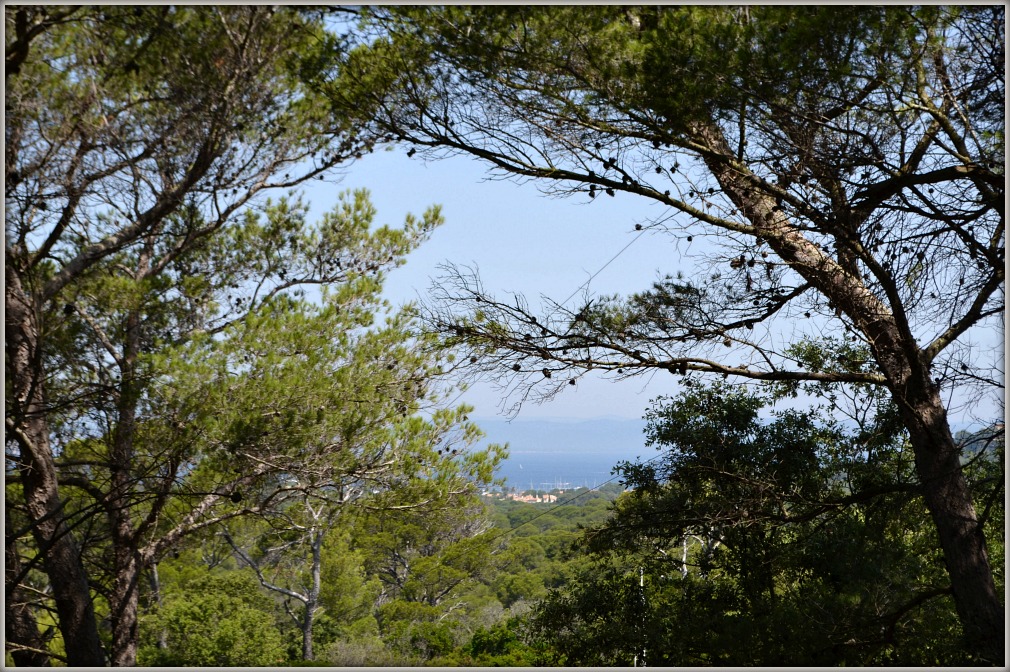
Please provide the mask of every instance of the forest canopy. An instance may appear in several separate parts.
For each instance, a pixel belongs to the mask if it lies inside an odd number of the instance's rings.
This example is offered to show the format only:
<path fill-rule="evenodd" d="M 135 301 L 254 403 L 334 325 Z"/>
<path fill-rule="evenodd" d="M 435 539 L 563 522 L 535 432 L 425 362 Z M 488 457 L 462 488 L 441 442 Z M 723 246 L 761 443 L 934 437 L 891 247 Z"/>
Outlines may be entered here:
<path fill-rule="evenodd" d="M 1005 265 L 1004 12 L 1002 7 L 375 7 L 363 11 L 362 26 L 372 39 L 349 53 L 322 88 L 335 107 L 433 158 L 462 154 L 483 161 L 491 173 L 534 182 L 552 195 L 589 200 L 623 194 L 666 206 L 662 225 L 677 241 L 702 236 L 717 249 L 702 267 L 667 277 L 633 297 L 591 300 L 572 310 L 555 303 L 539 315 L 518 297 L 498 297 L 484 291 L 478 277 L 457 269 L 448 273 L 427 312 L 427 324 L 476 361 L 475 374 L 496 377 L 524 397 L 548 398 L 589 370 L 629 375 L 661 371 L 690 378 L 711 374 L 833 394 L 844 413 L 847 399 L 866 390 L 887 397 L 911 443 L 917 479 L 943 554 L 967 647 L 990 662 L 1002 661 L 1005 618 L 981 521 L 947 416 L 948 399 L 1002 398 L 1002 364 L 972 346 L 976 330 L 1002 328 Z"/>
<path fill-rule="evenodd" d="M 162 604 L 158 564 L 196 545 L 225 541 L 246 573 L 198 603 L 165 599 L 158 661 L 194 664 L 276 664 L 289 658 L 279 635 L 229 653 L 187 631 L 194 615 L 232 612 L 232 638 L 274 605 L 255 585 L 279 596 L 301 639 L 299 659 L 312 660 L 314 625 L 328 594 L 322 580 L 324 550 L 358 512 L 468 510 L 502 454 L 497 447 L 478 449 L 479 429 L 466 420 L 466 408 L 447 408 L 438 358 L 405 310 L 388 306 L 381 297 L 383 279 L 443 221 L 436 206 L 396 227 L 379 226 L 367 192 L 342 193 L 316 222 L 294 188 L 313 180 L 334 179 L 335 167 L 371 151 L 376 139 L 326 114 L 302 75 L 330 60 L 340 44 L 317 13 L 264 7 L 7 7 L 5 304 L 6 310 L 6 604 L 8 652 L 15 664 L 135 665 L 143 620 Z M 477 524 L 454 531 L 460 542 L 481 534 Z M 172 587 L 200 592 L 200 582 L 180 581 Z"/>
<path fill-rule="evenodd" d="M 984 399 L 1003 408 L 1003 359 L 977 344 L 1003 327 L 1005 266 L 1005 10 L 1000 6 L 496 6 L 252 7 L 6 6 L 5 11 L 5 600 L 7 662 L 17 665 L 552 664 L 780 665 L 999 664 L 1004 660 L 1004 428 L 983 417 L 970 432 L 955 432 L 949 416 Z M 675 243 L 656 283 L 628 296 L 589 296 L 577 307 L 549 296 L 539 312 L 522 296 L 498 295 L 453 259 L 421 305 L 390 306 L 382 284 L 444 221 L 438 205 L 384 226 L 366 191 L 333 191 L 318 217 L 300 194 L 311 183 L 337 184 L 343 171 L 381 147 L 429 161 L 470 156 L 489 171 L 590 208 L 599 199 L 634 198 L 663 208 L 649 227 Z M 681 392 L 643 409 L 655 458 L 617 466 L 618 482 L 543 510 L 489 492 L 506 449 L 488 445 L 451 390 L 479 378 L 498 382 L 514 404 L 545 402 L 590 374 L 613 377 L 674 376 Z M 677 250 L 698 239 L 708 251 L 691 262 Z M 782 409 L 802 394 L 806 407 Z"/>

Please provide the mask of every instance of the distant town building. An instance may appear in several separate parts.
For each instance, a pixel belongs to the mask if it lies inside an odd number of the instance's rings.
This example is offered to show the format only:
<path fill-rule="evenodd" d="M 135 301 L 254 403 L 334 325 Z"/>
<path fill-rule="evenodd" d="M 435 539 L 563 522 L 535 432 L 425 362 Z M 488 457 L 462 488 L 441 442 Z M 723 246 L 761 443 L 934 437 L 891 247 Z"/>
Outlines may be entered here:
<path fill-rule="evenodd" d="M 557 494 L 546 493 L 539 495 L 533 492 L 518 493 L 514 492 L 486 491 L 482 493 L 485 497 L 515 501 L 526 503 L 556 503 L 558 498 Z"/>

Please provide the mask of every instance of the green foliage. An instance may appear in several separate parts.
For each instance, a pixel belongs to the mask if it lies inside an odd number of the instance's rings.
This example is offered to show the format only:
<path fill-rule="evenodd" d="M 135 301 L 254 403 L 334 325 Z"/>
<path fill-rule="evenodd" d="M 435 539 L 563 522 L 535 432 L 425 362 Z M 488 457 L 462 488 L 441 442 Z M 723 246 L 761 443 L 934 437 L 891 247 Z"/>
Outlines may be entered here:
<path fill-rule="evenodd" d="M 837 431 L 830 427 L 818 427 L 813 412 L 779 411 L 772 422 L 759 422 L 758 413 L 768 401 L 723 384 L 688 392 L 675 400 L 660 398 L 648 415 L 647 441 L 664 451 L 662 463 L 626 464 L 620 466 L 634 492 L 618 504 L 618 510 L 641 521 L 642 527 L 630 525 L 635 534 L 657 534 L 674 539 L 691 532 L 714 534 L 728 526 L 744 535 L 751 521 L 778 521 L 788 515 L 804 515 L 804 509 L 826 490 L 830 492 L 829 471 L 819 469 L 818 451 L 838 441 Z"/>
<path fill-rule="evenodd" d="M 605 297 L 564 318 L 565 353 L 604 346 L 660 369 L 671 345 L 737 338 L 806 293 L 816 268 L 788 295 L 789 272 L 754 257 L 756 215 L 769 199 L 794 222 L 788 267 L 808 256 L 834 261 L 861 289 L 884 298 L 909 334 L 936 317 L 930 306 L 971 305 L 976 313 L 940 322 L 965 328 L 1001 311 L 988 304 L 1001 285 L 1002 217 L 997 216 L 1004 140 L 1001 31 L 985 8 L 691 7 L 407 7 L 362 9 L 358 47 L 331 32 L 313 9 L 164 7 L 15 8 L 8 12 L 8 265 L 40 310 L 37 348 L 48 395 L 43 403 L 63 496 L 50 493 L 79 536 L 99 615 L 118 619 L 112 590 L 161 566 L 161 585 L 142 589 L 142 664 L 277 665 L 297 655 L 292 604 L 265 595 L 302 590 L 323 656 L 343 664 L 627 664 L 637 656 L 652 664 L 938 664 L 970 660 L 956 646 L 959 630 L 898 410 L 880 385 L 881 352 L 850 338 L 802 338 L 782 350 L 770 373 L 798 365 L 811 380 L 786 376 L 765 397 L 718 385 L 659 402 L 650 413 L 650 441 L 665 452 L 662 461 L 622 466 L 632 491 L 619 499 L 610 520 L 605 499 L 543 510 L 500 502 L 490 517 L 475 495 L 490 482 L 504 449 L 471 450 L 480 434 L 462 409 L 436 409 L 439 367 L 408 311 L 394 312 L 380 300 L 382 278 L 442 221 L 437 207 L 397 228 L 378 227 L 366 191 L 346 195 L 314 224 L 298 195 L 259 200 L 261 190 L 295 186 L 395 135 L 425 146 L 476 141 L 480 156 L 521 175 L 634 191 L 731 233 L 736 287 L 719 271 L 700 279 L 669 276 L 632 298 Z M 998 589 L 1004 585 L 1003 442 L 997 435 L 964 438 L 963 463 L 988 536 Z M 728 165 L 747 185 L 718 210 L 694 182 L 672 196 L 653 176 Z M 460 320 L 448 342 L 488 355 L 514 335 L 507 317 L 483 308 Z M 813 410 L 764 412 L 769 403 L 801 391 L 817 395 L 834 411 L 855 400 L 869 407 L 854 430 Z M 258 571 L 259 585 L 213 533 L 224 522 Z M 35 566 L 20 583 L 40 596 L 51 585 Z M 9 505 L 8 523 L 31 529 L 24 509 Z M 124 557 L 145 559 L 131 576 L 115 563 Z M 25 499 L 20 483 L 9 483 L 8 504 Z M 514 616 L 546 594 L 528 620 Z M 51 610 L 39 608 L 41 628 L 53 625 Z M 911 337 L 899 349 L 925 354 Z M 737 145 L 731 156 L 713 138 Z M 39 551 L 21 534 L 19 548 Z"/>
<path fill-rule="evenodd" d="M 686 666 L 819 665 L 939 665 L 971 662 L 956 646 L 960 627 L 945 584 L 942 563 L 919 497 L 903 488 L 905 473 L 882 468 L 896 461 L 882 452 L 902 449 L 903 438 L 886 416 L 854 437 L 849 428 L 824 423 L 815 411 L 767 414 L 770 398 L 719 385 L 655 403 L 648 435 L 663 452 L 647 471 L 624 466 L 624 476 L 637 488 L 620 496 L 612 513 L 607 503 L 622 490 L 616 486 L 553 508 L 493 498 L 490 505 L 502 527 L 468 538 L 463 523 L 478 518 L 473 509 L 387 513 L 336 529 L 324 545 L 322 610 L 314 634 L 319 664 L 479 666 L 582 665 L 608 666 L 633 664 Z M 154 640 L 178 601 L 193 599 L 191 585 L 213 593 L 196 553 L 188 551 L 178 559 L 160 564 L 164 608 L 144 621 L 144 661 L 170 661 L 176 646 L 158 652 Z M 993 530 L 1003 522 L 998 501 L 1002 443 L 990 433 L 961 436 L 974 460 L 970 474 L 981 499 L 993 502 L 987 523 Z M 249 577 L 228 554 L 210 576 L 237 573 L 249 588 Z M 272 624 L 284 621 L 278 601 L 257 601 Z M 289 661 L 298 658 L 295 629 L 280 631 Z M 488 536 L 514 525 L 517 531 L 489 544 Z M 574 548 L 581 525 L 593 528 Z M 992 544 L 993 559 L 1002 558 L 1002 544 Z M 203 542 L 204 559 L 214 548 Z"/>
<path fill-rule="evenodd" d="M 254 577 L 246 573 L 217 571 L 185 582 L 178 593 L 168 597 L 156 616 L 150 619 L 149 628 L 164 630 L 168 648 L 164 650 L 149 646 L 142 649 L 138 661 L 141 665 L 197 666 L 275 666 L 284 664 L 287 658 L 281 631 L 275 626 L 271 600 L 262 594 Z"/>
<path fill-rule="evenodd" d="M 384 363 L 355 361 L 354 348 L 400 354 L 409 350 L 407 317 L 393 315 L 385 329 L 372 327 L 377 315 L 389 312 L 379 299 L 383 272 L 395 266 L 441 222 L 437 207 L 397 228 L 376 225 L 366 191 L 343 195 L 316 223 L 308 221 L 308 206 L 289 190 L 313 178 L 325 179 L 338 163 L 372 149 L 351 126 L 335 120 L 305 78 L 332 63 L 339 40 L 327 36 L 319 12 L 263 7 L 165 7 L 12 7 L 5 11 L 8 50 L 7 259 L 28 304 L 41 307 L 26 327 L 31 369 L 16 372 L 23 384 L 40 391 L 35 381 L 46 379 L 42 414 L 34 414 L 38 447 L 22 442 L 17 459 L 45 468 L 46 492 L 25 497 L 68 505 L 36 517 L 67 521 L 74 535 L 60 532 L 61 544 L 82 545 L 62 555 L 84 565 L 62 568 L 74 580 L 53 582 L 56 605 L 91 605 L 88 584 L 105 598 L 94 603 L 111 624 L 110 659 L 116 664 L 133 665 L 135 604 L 142 574 L 185 536 L 264 504 L 288 467 L 330 449 L 340 414 L 357 448 L 365 432 L 354 424 L 395 414 L 391 395 L 399 395 L 404 415 L 414 414 L 427 393 L 428 366 L 375 375 Z M 87 628 L 61 623 L 65 635 L 86 642 L 91 665 L 99 653 L 89 614 Z M 381 412 L 353 414 L 346 396 L 362 390 L 361 405 L 385 398 Z M 337 388 L 345 395 L 325 423 L 314 421 Z M 382 393 L 348 382 L 354 375 L 374 378 Z M 56 466 L 29 454 L 35 449 L 57 456 Z M 318 288 L 323 299 L 314 305 L 306 299 L 306 290 Z M 316 366 L 320 375 L 307 382 L 297 372 Z M 43 539 L 25 552 L 49 553 Z M 413 375 L 410 395 L 402 379 Z"/>
<path fill-rule="evenodd" d="M 318 628 L 321 634 L 316 639 L 322 645 L 342 637 L 366 635 L 370 627 L 376 627 L 372 615 L 372 608 L 381 590 L 378 579 L 367 576 L 364 570 L 364 554 L 355 548 L 348 530 L 339 530 L 328 536 L 323 550 L 322 565 L 322 591 L 319 600 L 325 612 L 319 617 Z"/>
<path fill-rule="evenodd" d="M 385 642 L 400 655 L 408 659 L 424 662 L 446 654 L 452 650 L 456 644 L 454 634 L 457 624 L 453 619 L 445 619 L 442 610 L 435 606 L 419 602 L 400 599 L 396 599 L 379 607 L 377 619 Z"/>
<path fill-rule="evenodd" d="M 549 596 L 535 607 L 529 626 L 533 633 L 531 640 L 546 649 L 556 660 L 543 661 L 549 664 L 572 666 L 631 666 L 643 643 L 642 625 L 646 616 L 644 594 L 640 588 L 637 572 L 619 569 L 597 563 L 577 577 L 566 591 L 551 591 Z"/>
<path fill-rule="evenodd" d="M 313 633 L 316 664 L 349 666 L 376 665 L 502 666 L 531 665 L 557 659 L 545 645 L 532 643 L 523 619 L 536 599 L 590 572 L 591 562 L 571 551 L 579 526 L 602 523 L 608 516 L 608 505 L 623 489 L 613 483 L 596 492 L 576 491 L 571 503 L 553 507 L 551 515 L 541 515 L 528 535 L 497 537 L 509 527 L 507 512 L 519 523 L 545 512 L 544 506 L 491 498 L 483 515 L 472 500 L 457 500 L 455 505 L 385 510 L 373 516 L 345 510 L 325 537 L 321 557 L 322 590 Z M 228 645 L 231 622 L 220 632 L 204 629 L 195 642 L 181 640 L 169 626 L 196 617 L 180 605 L 192 602 L 205 612 L 238 596 L 246 609 L 263 610 L 256 615 L 270 625 L 268 637 L 280 634 L 285 664 L 301 665 L 300 633 L 277 592 L 258 588 L 249 570 L 218 533 L 192 536 L 183 551 L 158 563 L 158 591 L 144 591 L 145 617 L 141 620 L 142 664 L 174 664 Z M 297 530 L 281 528 L 278 516 L 269 527 L 253 519 L 237 519 L 228 524 L 234 540 L 245 544 L 272 581 L 296 588 L 309 584 L 309 561 L 295 552 L 301 539 Z M 486 526 L 481 516 L 500 518 L 502 524 L 475 536 L 466 536 Z M 290 507 L 288 515 L 292 521 L 298 507 Z M 226 589 L 218 595 L 218 582 Z"/>
<path fill-rule="evenodd" d="M 535 665 L 540 661 L 535 650 L 523 642 L 518 631 L 519 620 L 514 618 L 497 624 L 489 629 L 480 628 L 476 631 L 468 644 L 458 649 L 452 654 L 435 659 L 432 664 L 441 666 L 526 667 Z"/>
<path fill-rule="evenodd" d="M 529 619 L 527 641 L 536 642 L 568 665 L 625 665 L 644 650 L 649 665 L 916 665 L 963 664 L 973 659 L 958 644 L 960 625 L 949 594 L 942 558 L 922 502 L 893 457 L 881 458 L 882 450 L 900 451 L 905 438 L 885 417 L 872 432 L 849 433 L 846 428 L 823 423 L 816 412 L 779 411 L 763 417 L 770 399 L 719 384 L 659 401 L 649 415 L 648 437 L 664 452 L 650 464 L 626 464 L 621 469 L 633 490 L 619 499 L 612 519 L 588 532 L 583 543 L 596 559 L 561 590 L 551 592 Z M 978 484 L 987 483 L 981 459 Z M 885 441 L 880 430 L 892 428 Z"/>

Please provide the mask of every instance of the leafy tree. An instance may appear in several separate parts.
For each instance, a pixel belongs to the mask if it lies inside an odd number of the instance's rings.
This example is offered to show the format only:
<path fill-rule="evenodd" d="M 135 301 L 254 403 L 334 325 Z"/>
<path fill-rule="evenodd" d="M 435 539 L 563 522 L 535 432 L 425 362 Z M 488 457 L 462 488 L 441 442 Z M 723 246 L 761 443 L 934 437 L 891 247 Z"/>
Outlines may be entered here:
<path fill-rule="evenodd" d="M 484 514 L 484 505 L 472 490 L 453 497 L 448 482 L 434 485 L 433 494 L 447 498 L 439 508 L 412 506 L 399 509 L 378 509 L 361 520 L 356 537 L 365 557 L 365 568 L 381 582 L 382 590 L 377 601 L 377 620 L 385 641 L 402 655 L 425 661 L 446 654 L 456 647 L 468 622 L 477 616 L 490 596 L 480 594 L 479 585 L 492 579 L 498 564 L 495 536 Z M 443 448 L 447 453 L 454 449 L 450 445 Z"/>
<path fill-rule="evenodd" d="M 182 590 L 166 601 L 157 618 L 157 626 L 166 630 L 169 649 L 146 652 L 142 659 L 143 664 L 179 666 L 276 666 L 285 663 L 286 653 L 281 633 L 274 622 L 273 603 L 260 593 L 256 579 L 246 573 L 217 571 L 186 582 Z"/>
<path fill-rule="evenodd" d="M 444 618 L 444 612 L 437 606 L 396 598 L 382 604 L 378 607 L 376 616 L 385 646 L 396 654 L 400 665 L 412 665 L 423 664 L 437 656 L 446 654 L 454 648 L 455 643 L 453 633 L 457 624 L 454 620 Z"/>
<path fill-rule="evenodd" d="M 769 419 L 758 416 L 771 400 L 720 384 L 658 401 L 649 415 L 648 437 L 662 452 L 655 460 L 621 467 L 632 490 L 617 502 L 613 519 L 586 534 L 585 545 L 597 559 L 595 566 L 541 603 L 530 622 L 531 638 L 555 650 L 567 664 L 617 664 L 644 650 L 650 665 L 802 665 L 959 664 L 976 661 L 958 645 L 958 621 L 932 531 L 916 523 L 925 516 L 923 500 L 910 460 L 880 455 L 888 450 L 908 454 L 907 436 L 896 423 L 852 430 L 823 420 L 820 411 L 774 411 Z M 986 459 L 966 468 L 973 492 L 984 502 L 1003 489 L 991 479 L 1002 458 L 994 444 Z"/>
<path fill-rule="evenodd" d="M 468 497 L 460 497 L 437 487 L 432 494 L 450 498 L 457 506 L 434 508 L 411 506 L 387 513 L 378 508 L 360 523 L 359 533 L 366 556 L 366 567 L 383 581 L 383 599 L 398 599 L 437 607 L 453 604 L 466 584 L 480 578 L 490 567 L 490 555 L 495 550 L 490 541 L 494 535 L 489 531 L 491 527 L 484 515 L 482 503 L 476 500 L 472 491 L 465 491 Z"/>
<path fill-rule="evenodd" d="M 793 384 L 876 387 L 888 394 L 912 445 L 916 477 L 935 527 L 968 646 L 994 663 L 1003 659 L 1004 612 L 979 516 L 951 432 L 946 399 L 1001 401 L 1001 363 L 973 344 L 976 335 L 1001 323 L 1004 274 L 1004 11 L 1002 7 L 793 7 L 380 8 L 362 13 L 368 41 L 345 56 L 323 87 L 336 109 L 360 115 L 362 125 L 395 135 L 425 157 L 468 153 L 500 174 L 535 180 L 546 192 L 587 200 L 628 193 L 669 209 L 648 229 L 667 232 L 676 243 L 674 264 L 683 266 L 698 248 L 697 266 L 627 300 L 601 298 L 574 309 L 547 301 L 546 314 L 536 314 L 521 297 L 498 299 L 483 292 L 478 278 L 453 268 L 440 284 L 428 320 L 484 372 L 525 397 L 547 398 L 590 369 L 624 377 L 662 369 L 681 376 L 698 373 Z M 824 332 L 841 336 L 862 358 L 804 358 L 795 347 L 817 342 Z M 791 334 L 793 348 L 781 346 L 780 334 Z"/>
<path fill-rule="evenodd" d="M 536 606 L 525 627 L 519 625 L 520 631 L 526 629 L 525 638 L 536 650 L 545 651 L 538 664 L 574 666 L 633 666 L 641 662 L 655 665 L 663 660 L 658 657 L 640 659 L 645 639 L 642 622 L 655 619 L 656 613 L 646 605 L 637 570 L 630 567 L 618 569 L 606 563 L 596 563 L 589 570 L 574 578 L 573 583 L 561 590 L 554 590 Z"/>
<path fill-rule="evenodd" d="M 133 606 L 136 610 L 137 577 L 184 536 L 234 516 L 278 507 L 284 499 L 275 493 L 291 490 L 280 474 L 301 475 L 307 488 L 322 489 L 349 479 L 383 457 L 380 449 L 368 444 L 383 427 L 418 409 L 428 391 L 427 379 L 434 369 L 419 359 L 404 358 L 400 367 L 392 364 L 408 350 L 404 316 L 393 318 L 385 329 L 363 332 L 372 321 L 381 285 L 373 278 L 349 278 L 337 289 L 325 292 L 319 306 L 291 296 L 269 297 L 233 324 L 175 347 L 164 347 L 141 360 L 147 378 L 159 384 L 149 387 L 139 407 L 142 416 L 131 449 L 129 490 L 119 491 L 119 505 L 130 511 L 135 533 L 119 541 L 100 523 L 84 554 L 93 563 L 92 582 L 115 605 L 115 584 L 132 577 Z M 110 467 L 107 434 L 69 442 L 59 461 L 62 483 L 78 490 L 79 515 L 100 510 L 109 497 Z M 373 213 L 360 193 L 353 208 L 329 220 L 328 230 L 343 235 L 349 244 L 354 235 L 367 235 Z M 111 536 L 112 551 L 129 551 L 136 564 L 105 575 L 110 547 L 103 541 Z M 327 454 L 343 449 L 340 460 L 327 461 Z M 245 222 L 244 234 L 254 232 L 253 221 Z M 135 626 L 122 645 L 135 641 Z M 376 241 L 391 232 L 379 228 Z M 77 436 L 86 435 L 85 427 L 76 429 Z M 379 243 L 382 255 L 391 248 Z"/>
<path fill-rule="evenodd" d="M 508 609 L 521 599 L 531 600 L 540 597 L 545 591 L 543 578 L 539 572 L 548 562 L 544 549 L 539 542 L 531 537 L 516 537 L 511 539 L 506 549 L 502 554 L 500 575 L 494 581 L 497 596 L 502 605 Z"/>
<path fill-rule="evenodd" d="M 435 661 L 438 665 L 496 667 L 527 667 L 535 665 L 539 660 L 534 649 L 523 642 L 517 630 L 519 626 L 516 619 L 510 619 L 487 629 L 482 628 L 474 633 L 469 643 L 458 651 Z"/>
<path fill-rule="evenodd" d="M 108 605 L 111 663 L 135 663 L 139 577 L 184 535 L 245 511 L 231 500 L 276 469 L 258 452 L 306 442 L 282 424 L 295 416 L 244 416 L 223 388 L 249 371 L 248 362 L 228 360 L 243 332 L 281 313 L 293 320 L 305 305 L 299 287 L 338 284 L 329 303 L 330 325 L 348 344 L 377 308 L 378 274 L 399 262 L 439 220 L 434 210 L 402 231 L 370 227 L 374 211 L 359 194 L 312 226 L 306 220 L 307 205 L 293 201 L 264 202 L 263 194 L 329 175 L 335 166 L 370 150 L 374 139 L 332 119 L 302 80 L 327 62 L 340 44 L 311 12 L 265 8 L 164 7 L 13 7 L 5 10 L 7 69 L 5 182 L 6 440 L 9 479 L 18 479 L 27 527 L 8 529 L 7 548 L 25 556 L 21 571 L 6 576 L 9 595 L 35 567 L 46 571 L 69 664 L 101 665 L 105 660 L 94 604 Z M 7 604 L 18 625 L 13 644 L 27 651 L 39 649 L 28 611 Z M 215 479 L 210 461 L 220 465 L 223 445 L 242 453 L 246 471 Z M 225 369 L 210 371 L 185 357 L 210 357 Z M 293 351 L 268 353 L 267 359 L 300 357 Z M 208 374 L 206 386 L 190 385 L 199 373 Z M 246 342 L 246 355 L 262 355 Z"/>
<path fill-rule="evenodd" d="M 361 409 L 354 423 L 370 429 L 354 437 L 344 435 L 340 444 L 321 451 L 323 456 L 313 468 L 286 469 L 285 485 L 268 510 L 262 512 L 266 527 L 253 532 L 256 548 L 246 550 L 225 530 L 226 539 L 243 562 L 254 570 L 262 585 L 283 597 L 285 609 L 302 633 L 302 660 L 313 660 L 313 629 L 318 611 L 323 608 L 325 543 L 332 532 L 354 524 L 344 520 L 364 508 L 388 524 L 388 518 L 405 509 L 425 517 L 430 534 L 456 534 L 458 528 L 445 529 L 445 510 L 462 510 L 472 516 L 476 488 L 489 478 L 500 455 L 495 451 L 468 451 L 479 435 L 475 426 L 465 424 L 466 408 L 435 411 L 430 422 L 409 416 L 397 421 L 382 417 L 383 405 L 377 398 Z M 441 548 L 431 561 L 437 563 L 437 589 L 430 584 L 418 589 L 424 560 L 413 563 L 411 582 L 402 587 L 414 598 L 438 604 L 433 591 L 442 596 L 475 573 L 477 565 L 459 559 L 459 548 Z M 387 346 L 378 351 L 410 369 L 411 353 L 405 347 L 396 352 Z M 307 399 L 331 408 L 339 399 L 327 401 L 324 395 L 314 394 Z M 356 374 L 353 379 L 374 384 L 383 378 Z M 405 551 L 391 550 L 394 555 L 410 551 L 410 540 L 397 539 Z M 401 396 L 392 412 L 402 415 L 404 402 Z M 357 405 L 364 403 L 360 389 L 353 403 Z M 346 410 L 338 414 L 342 421 L 353 414 Z M 380 384 L 379 390 L 386 392 L 391 386 Z M 298 610 L 291 607 L 291 602 L 300 603 Z M 327 378 L 333 374 L 319 370 Z M 346 389 L 339 396 L 347 398 Z"/>
<path fill-rule="evenodd" d="M 323 548 L 322 585 L 320 600 L 323 610 L 319 622 L 322 633 L 320 641 L 329 644 L 342 640 L 358 640 L 367 635 L 378 636 L 378 627 L 374 617 L 373 608 L 382 588 L 377 578 L 366 573 L 364 553 L 355 547 L 351 529 L 342 528 L 335 534 L 329 536 Z M 332 660 L 330 664 L 343 664 Z"/>

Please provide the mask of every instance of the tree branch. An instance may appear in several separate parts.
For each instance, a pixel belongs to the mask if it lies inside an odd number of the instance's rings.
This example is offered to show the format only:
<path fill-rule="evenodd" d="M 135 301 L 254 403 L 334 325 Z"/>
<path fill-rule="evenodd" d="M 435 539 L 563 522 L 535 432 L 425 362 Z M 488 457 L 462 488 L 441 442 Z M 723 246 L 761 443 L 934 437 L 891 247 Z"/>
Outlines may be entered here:
<path fill-rule="evenodd" d="M 248 566 L 254 570 L 262 586 L 270 590 L 297 600 L 306 605 L 309 601 L 309 597 L 297 592 L 272 583 L 266 579 L 258 563 L 256 563 L 235 543 L 227 529 L 222 529 L 222 534 L 231 547 Z"/>

